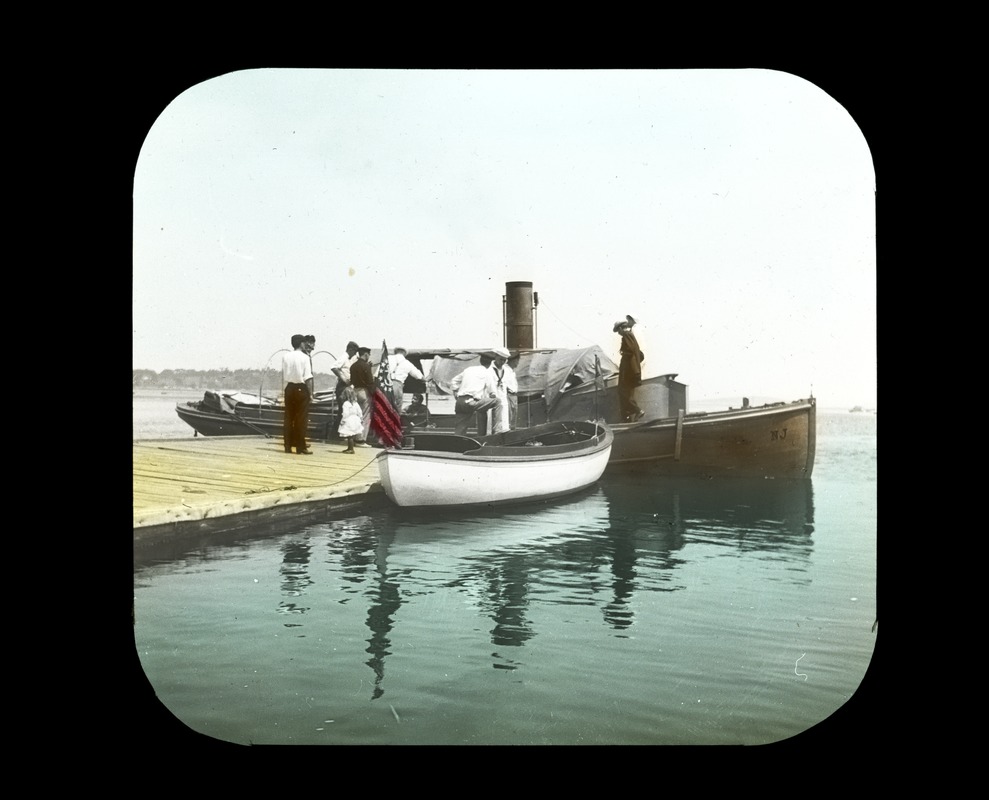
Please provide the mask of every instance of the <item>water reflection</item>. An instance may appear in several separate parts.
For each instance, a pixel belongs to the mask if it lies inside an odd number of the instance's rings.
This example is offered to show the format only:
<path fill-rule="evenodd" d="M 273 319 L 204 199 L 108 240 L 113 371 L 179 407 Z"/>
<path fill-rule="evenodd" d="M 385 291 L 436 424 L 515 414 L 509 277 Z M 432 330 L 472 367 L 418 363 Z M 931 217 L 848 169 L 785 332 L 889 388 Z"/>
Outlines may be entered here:
<path fill-rule="evenodd" d="M 295 599 L 304 596 L 307 587 L 313 583 L 308 567 L 311 555 L 311 547 L 308 535 L 304 533 L 298 537 L 287 539 L 282 543 L 282 563 L 280 569 L 281 579 L 281 592 L 286 599 L 279 603 L 278 609 L 279 613 L 294 614 L 303 614 L 310 610 Z M 300 627 L 300 622 L 286 622 L 285 627 Z"/>
<path fill-rule="evenodd" d="M 787 555 L 808 556 L 811 548 L 814 518 L 813 489 L 811 480 L 775 481 L 736 478 L 721 480 L 674 479 L 654 480 L 646 473 L 637 473 L 618 481 L 610 481 L 605 488 L 613 511 L 612 527 L 633 529 L 644 543 L 656 537 L 667 540 L 658 548 L 667 554 L 688 544 L 701 542 L 761 553 L 769 557 L 784 551 Z"/>
<path fill-rule="evenodd" d="M 375 554 L 375 577 L 369 592 L 369 606 L 366 623 L 371 632 L 366 652 L 372 655 L 366 663 L 372 670 L 375 676 L 372 699 L 377 699 L 384 693 L 383 686 L 385 657 L 390 654 L 390 633 L 396 613 L 402 604 L 397 580 L 389 576 L 387 565 L 388 550 L 394 537 L 387 532 L 379 536 Z"/>
<path fill-rule="evenodd" d="M 195 561 L 213 561 L 219 571 L 234 553 L 236 560 L 252 557 L 252 541 L 260 550 L 276 545 L 280 551 L 278 612 L 292 617 L 283 625 L 298 628 L 335 618 L 333 603 L 357 604 L 367 631 L 365 664 L 373 674 L 372 700 L 385 695 L 386 660 L 391 657 L 396 624 L 419 626 L 423 622 L 399 616 L 402 606 L 434 595 L 447 603 L 451 594 L 459 596 L 470 611 L 486 619 L 493 669 L 514 670 L 524 664 L 521 649 L 541 632 L 537 621 L 550 605 L 553 620 L 574 618 L 582 607 L 591 607 L 615 637 L 628 637 L 636 622 L 636 607 L 652 592 L 676 592 L 688 587 L 682 565 L 708 550 L 715 556 L 726 549 L 762 561 L 783 561 L 785 569 L 773 571 L 781 580 L 802 581 L 813 546 L 814 510 L 812 482 L 670 480 L 637 473 L 618 478 L 606 476 L 598 486 L 573 497 L 501 510 L 431 511 L 400 509 L 383 503 L 362 515 L 323 522 L 292 533 L 244 533 L 238 541 L 205 547 L 167 562 L 155 557 L 136 561 L 136 582 L 162 572 L 187 569 Z M 325 560 L 313 564 L 313 543 L 325 546 Z"/>
<path fill-rule="evenodd" d="M 512 670 L 516 665 L 505 649 L 521 647 L 536 634 L 529 616 L 533 592 L 545 584 L 566 585 L 567 581 L 553 576 L 559 570 L 573 572 L 580 568 L 566 554 L 566 543 L 571 537 L 591 539 L 607 527 L 607 502 L 601 489 L 596 489 L 559 501 L 532 504 L 508 510 L 497 510 L 392 512 L 395 534 L 392 546 L 393 563 L 428 565 L 417 569 L 410 566 L 407 573 L 419 582 L 431 582 L 434 575 L 442 577 L 442 585 L 435 588 L 462 592 L 490 621 L 489 638 L 495 649 L 492 654 L 494 668 Z M 548 590 L 543 589 L 539 594 L 545 598 Z"/>

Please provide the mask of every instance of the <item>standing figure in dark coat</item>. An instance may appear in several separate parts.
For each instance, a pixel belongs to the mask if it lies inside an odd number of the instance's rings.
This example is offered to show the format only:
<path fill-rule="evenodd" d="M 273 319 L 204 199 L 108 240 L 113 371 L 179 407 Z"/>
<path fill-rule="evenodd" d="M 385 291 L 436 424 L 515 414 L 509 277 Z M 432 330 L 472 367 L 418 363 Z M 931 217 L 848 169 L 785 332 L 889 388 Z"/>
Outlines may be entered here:
<path fill-rule="evenodd" d="M 640 349 L 632 328 L 637 321 L 628 314 L 625 319 L 615 323 L 612 331 L 621 334 L 621 339 L 618 390 L 620 412 L 623 422 L 633 422 L 644 416 L 644 412 L 640 408 L 634 398 L 635 389 L 641 384 L 641 365 L 644 360 L 644 355 Z"/>
<path fill-rule="evenodd" d="M 358 402 L 362 410 L 362 433 L 357 439 L 357 444 L 369 446 L 367 439 L 369 434 L 372 411 L 372 402 L 375 390 L 374 376 L 370 362 L 370 348 L 360 347 L 357 352 L 359 358 L 350 366 L 350 376 L 351 384 L 355 390 Z"/>

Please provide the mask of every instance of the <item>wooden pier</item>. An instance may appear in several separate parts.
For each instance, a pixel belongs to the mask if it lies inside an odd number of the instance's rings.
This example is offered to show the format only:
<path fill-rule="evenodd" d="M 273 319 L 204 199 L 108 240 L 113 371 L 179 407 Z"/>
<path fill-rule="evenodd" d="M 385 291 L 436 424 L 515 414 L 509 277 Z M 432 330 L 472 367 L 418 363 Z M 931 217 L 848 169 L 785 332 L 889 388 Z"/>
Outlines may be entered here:
<path fill-rule="evenodd" d="M 135 543 L 151 544 L 176 535 L 223 530 L 275 521 L 301 519 L 333 507 L 352 506 L 382 492 L 377 461 L 380 449 L 359 446 L 354 454 L 343 454 L 343 443 L 311 443 L 312 455 L 285 454 L 281 439 L 252 436 L 224 436 L 166 440 L 141 440 L 133 442 L 133 515 Z"/>

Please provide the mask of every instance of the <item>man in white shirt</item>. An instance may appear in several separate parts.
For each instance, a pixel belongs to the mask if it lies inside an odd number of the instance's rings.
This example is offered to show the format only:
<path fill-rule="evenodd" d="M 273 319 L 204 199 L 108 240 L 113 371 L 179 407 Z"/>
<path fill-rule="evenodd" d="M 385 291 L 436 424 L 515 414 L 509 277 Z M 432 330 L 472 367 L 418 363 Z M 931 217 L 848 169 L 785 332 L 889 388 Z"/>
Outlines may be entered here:
<path fill-rule="evenodd" d="M 501 433 L 510 430 L 514 427 L 515 417 L 513 406 L 517 407 L 517 395 L 518 387 L 517 378 L 513 369 L 506 363 L 512 354 L 505 348 L 498 348 L 493 351 L 495 357 L 490 369 L 494 377 L 497 398 L 498 402 L 492 410 L 493 423 L 492 427 L 494 433 Z"/>
<path fill-rule="evenodd" d="M 391 376 L 394 400 L 393 405 L 395 409 L 401 413 L 404 403 L 404 383 L 408 376 L 425 382 L 425 376 L 414 364 L 407 359 L 407 352 L 405 348 L 396 347 L 391 362 Z"/>
<path fill-rule="evenodd" d="M 357 360 L 358 344 L 351 340 L 346 346 L 346 353 L 337 360 L 331 368 L 337 379 L 336 391 L 338 407 L 342 407 L 342 401 L 341 396 L 344 388 L 351 384 L 350 371 L 351 365 Z"/>
<path fill-rule="evenodd" d="M 469 367 L 452 379 L 451 384 L 456 400 L 454 429 L 457 434 L 466 435 L 475 414 L 479 415 L 477 421 L 478 435 L 485 436 L 487 431 L 487 411 L 498 403 L 493 374 L 489 368 L 493 358 L 493 353 L 487 352 L 480 356 L 480 364 Z"/>
<path fill-rule="evenodd" d="M 282 362 L 282 371 L 285 411 L 283 441 L 285 452 L 290 454 L 294 446 L 297 454 L 313 454 L 306 444 L 306 436 L 308 425 L 308 411 L 313 392 L 314 377 L 311 366 L 311 360 L 306 348 L 306 341 L 304 335 L 296 334 L 291 339 L 293 350 L 284 356 Z"/>

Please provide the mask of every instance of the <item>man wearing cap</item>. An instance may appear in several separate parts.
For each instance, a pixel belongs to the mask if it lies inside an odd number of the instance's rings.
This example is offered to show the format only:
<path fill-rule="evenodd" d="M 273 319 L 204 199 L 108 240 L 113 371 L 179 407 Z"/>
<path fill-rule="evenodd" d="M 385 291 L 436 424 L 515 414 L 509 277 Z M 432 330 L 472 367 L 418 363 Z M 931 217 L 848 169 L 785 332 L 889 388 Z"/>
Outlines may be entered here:
<path fill-rule="evenodd" d="M 641 384 L 641 364 L 644 360 L 644 355 L 640 349 L 632 328 L 637 322 L 631 315 L 627 315 L 625 319 L 614 323 L 613 332 L 620 334 L 621 338 L 618 386 L 618 394 L 621 418 L 625 422 L 631 422 L 639 419 L 645 415 L 634 399 L 635 388 Z"/>
<path fill-rule="evenodd" d="M 451 385 L 456 399 L 454 429 L 457 434 L 465 435 L 475 414 L 478 415 L 478 435 L 485 436 L 487 431 L 487 411 L 495 407 L 498 401 L 492 372 L 489 368 L 494 358 L 494 353 L 489 351 L 480 355 L 480 364 L 469 367 L 452 379 Z"/>
<path fill-rule="evenodd" d="M 395 347 L 390 371 L 393 391 L 393 406 L 401 414 L 404 403 L 404 383 L 409 375 L 418 380 L 425 380 L 423 373 L 411 362 L 406 358 L 407 350 L 401 347 Z"/>
<path fill-rule="evenodd" d="M 362 410 L 363 435 L 357 439 L 357 444 L 367 444 L 367 438 L 369 433 L 372 409 L 372 400 L 375 390 L 374 376 L 370 363 L 370 347 L 359 347 L 357 351 L 357 357 L 350 367 L 350 382 L 356 393 L 358 402 Z"/>
<path fill-rule="evenodd" d="M 513 369 L 506 363 L 512 354 L 504 347 L 493 350 L 494 361 L 490 368 L 494 378 L 498 403 L 492 410 L 493 426 L 493 433 L 501 433 L 511 430 L 514 426 L 515 417 L 513 406 L 517 407 L 517 395 L 518 387 L 517 378 Z"/>
<path fill-rule="evenodd" d="M 357 342 L 351 341 L 346 346 L 346 353 L 335 362 L 331 369 L 337 378 L 336 395 L 337 395 L 338 407 L 342 407 L 342 403 L 341 396 L 344 388 L 351 383 L 351 367 L 357 359 L 358 347 Z"/>

